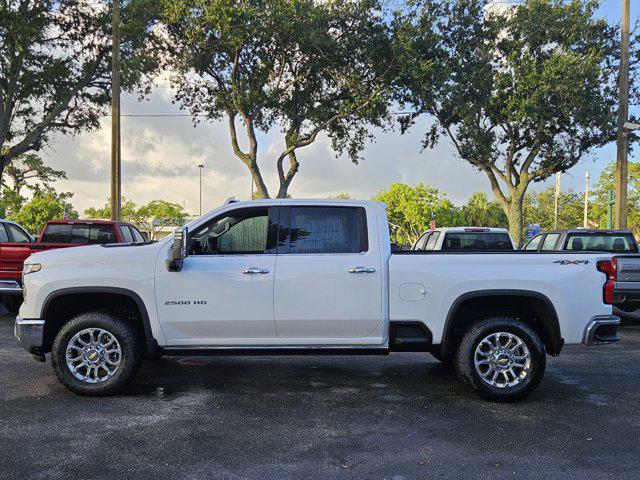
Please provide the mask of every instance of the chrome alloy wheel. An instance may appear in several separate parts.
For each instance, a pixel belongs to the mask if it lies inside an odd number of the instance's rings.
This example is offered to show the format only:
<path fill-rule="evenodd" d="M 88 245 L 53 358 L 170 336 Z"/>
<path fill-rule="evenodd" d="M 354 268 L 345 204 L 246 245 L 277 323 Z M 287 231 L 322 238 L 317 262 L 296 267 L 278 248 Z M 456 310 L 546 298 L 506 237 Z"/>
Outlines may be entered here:
<path fill-rule="evenodd" d="M 527 346 L 518 336 L 508 332 L 497 332 L 489 335 L 480 341 L 475 351 L 474 358 L 475 369 L 485 383 L 493 387 L 502 388 L 513 387 L 523 382 L 529 376 L 531 364 L 531 355 Z"/>
<path fill-rule="evenodd" d="M 112 377 L 119 367 L 122 359 L 122 353 L 120 345 L 115 336 L 106 330 L 99 328 L 87 328 L 74 335 L 67 345 L 66 352 L 66 362 L 70 372 L 79 380 L 86 383 L 101 383 Z"/>

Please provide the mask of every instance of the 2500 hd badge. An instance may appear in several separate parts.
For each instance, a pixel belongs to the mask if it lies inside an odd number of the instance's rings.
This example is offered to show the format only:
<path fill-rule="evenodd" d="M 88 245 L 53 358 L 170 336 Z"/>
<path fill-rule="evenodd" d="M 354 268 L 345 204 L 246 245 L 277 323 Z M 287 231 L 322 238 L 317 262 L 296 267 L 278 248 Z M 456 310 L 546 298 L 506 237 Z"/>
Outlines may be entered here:
<path fill-rule="evenodd" d="M 164 305 L 170 306 L 173 305 L 206 305 L 208 301 L 204 300 L 193 300 L 195 301 L 187 300 L 167 300 L 169 301 L 165 301 Z"/>

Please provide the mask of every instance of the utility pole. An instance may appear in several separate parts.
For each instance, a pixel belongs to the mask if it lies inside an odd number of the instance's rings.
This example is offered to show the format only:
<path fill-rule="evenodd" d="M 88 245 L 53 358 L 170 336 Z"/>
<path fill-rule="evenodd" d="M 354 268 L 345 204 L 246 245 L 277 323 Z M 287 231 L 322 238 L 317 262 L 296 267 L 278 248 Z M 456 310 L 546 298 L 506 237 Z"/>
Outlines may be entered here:
<path fill-rule="evenodd" d="M 119 41 L 119 25 L 120 21 L 119 10 L 119 4 L 120 0 L 113 0 L 112 25 L 112 76 L 111 117 L 112 136 L 111 153 L 111 194 L 110 198 L 111 206 L 111 219 L 117 221 L 121 220 L 121 155 L 120 102 Z"/>
<path fill-rule="evenodd" d="M 561 172 L 557 172 L 556 175 L 555 197 L 554 208 L 554 229 L 557 229 L 558 219 L 558 204 L 560 192 L 561 178 Z"/>
<path fill-rule="evenodd" d="M 584 211 L 583 226 L 586 230 L 588 227 L 588 210 L 589 188 L 589 173 L 588 170 L 585 174 L 585 190 L 584 207 Z"/>
<path fill-rule="evenodd" d="M 628 172 L 628 136 L 624 125 L 627 121 L 628 117 L 629 73 L 629 48 L 630 26 L 630 0 L 622 0 L 621 39 L 621 50 L 619 80 L 619 106 L 617 132 L 617 154 L 615 175 L 614 179 L 615 183 L 615 227 L 618 229 L 627 227 L 627 194 Z"/>
<path fill-rule="evenodd" d="M 198 165 L 199 171 L 199 214 L 201 217 L 202 213 L 202 171 L 204 167 L 203 163 Z"/>

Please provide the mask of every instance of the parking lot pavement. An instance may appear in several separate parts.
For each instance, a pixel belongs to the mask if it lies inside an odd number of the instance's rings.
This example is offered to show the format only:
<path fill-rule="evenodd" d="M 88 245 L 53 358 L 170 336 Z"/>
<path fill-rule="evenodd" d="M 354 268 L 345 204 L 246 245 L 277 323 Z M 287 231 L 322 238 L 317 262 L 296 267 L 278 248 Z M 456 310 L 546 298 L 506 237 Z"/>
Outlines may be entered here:
<path fill-rule="evenodd" d="M 12 335 L 13 317 L 0 316 L 0 479 L 326 479 L 405 479 L 516 478 L 636 479 L 640 478 L 640 327 L 629 327 L 622 332 L 622 344 L 597 348 L 567 347 L 560 358 L 549 358 L 547 374 L 540 388 L 524 402 L 508 405 L 483 402 L 456 382 L 454 373 L 425 354 L 394 354 L 388 357 L 225 357 L 169 358 L 146 364 L 129 391 L 122 396 L 96 399 L 74 396 L 57 383 L 48 364 L 36 363 L 16 345 Z"/>

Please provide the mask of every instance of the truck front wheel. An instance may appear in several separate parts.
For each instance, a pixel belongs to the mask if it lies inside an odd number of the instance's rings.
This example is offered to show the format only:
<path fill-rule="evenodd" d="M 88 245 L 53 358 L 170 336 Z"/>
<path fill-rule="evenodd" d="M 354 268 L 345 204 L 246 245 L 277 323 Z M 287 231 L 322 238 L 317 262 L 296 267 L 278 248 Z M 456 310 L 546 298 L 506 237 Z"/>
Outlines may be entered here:
<path fill-rule="evenodd" d="M 51 362 L 56 375 L 63 385 L 74 393 L 91 396 L 104 396 L 116 393 L 123 389 L 134 377 L 141 365 L 143 357 L 142 343 L 136 330 L 133 326 L 108 312 L 87 312 L 74 317 L 61 328 L 54 341 L 51 354 Z"/>
<path fill-rule="evenodd" d="M 546 366 L 546 354 L 543 343 L 535 331 L 528 325 L 514 318 L 508 317 L 493 317 L 473 324 L 465 334 L 459 344 L 454 362 L 459 378 L 481 396 L 489 401 L 508 402 L 516 401 L 530 394 L 539 384 L 544 374 Z"/>

